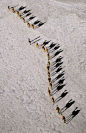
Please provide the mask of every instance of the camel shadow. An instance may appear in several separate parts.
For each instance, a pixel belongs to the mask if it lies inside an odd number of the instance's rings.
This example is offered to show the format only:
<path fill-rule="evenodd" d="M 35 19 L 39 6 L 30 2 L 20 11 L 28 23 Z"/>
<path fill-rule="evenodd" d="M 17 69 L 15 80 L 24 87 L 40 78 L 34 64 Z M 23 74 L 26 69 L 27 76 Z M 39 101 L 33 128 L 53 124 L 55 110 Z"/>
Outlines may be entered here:
<path fill-rule="evenodd" d="M 55 54 L 50 57 L 50 59 L 51 59 L 60 54 L 63 50 L 59 49 L 61 50 L 58 50 Z"/>
<path fill-rule="evenodd" d="M 41 40 L 40 36 L 36 37 L 35 39 L 31 40 L 30 39 L 29 37 L 28 40 L 28 41 L 30 45 L 36 43 L 34 42 L 39 42 L 37 41 Z"/>
<path fill-rule="evenodd" d="M 78 108 L 77 106 L 72 113 L 68 116 L 66 118 L 66 124 L 68 124 L 74 117 L 78 115 L 78 114 L 81 110 L 82 109 L 77 110 Z"/>
<path fill-rule="evenodd" d="M 38 23 L 38 25 L 33 28 L 36 29 L 37 29 L 44 25 L 46 22 L 44 22 L 44 23 L 40 21 L 40 23 Z"/>
<path fill-rule="evenodd" d="M 67 90 L 65 90 L 55 101 L 55 103 L 58 102 L 68 94 Z"/>
<path fill-rule="evenodd" d="M 53 76 L 58 73 L 63 69 L 61 65 L 57 68 L 58 69 L 55 68 L 51 70 L 53 71 L 55 72 L 52 72 L 50 75 Z M 54 69 L 57 69 L 55 71 L 54 70 Z"/>
<path fill-rule="evenodd" d="M 66 103 L 66 105 L 60 110 L 60 114 L 61 114 L 70 107 L 76 102 L 72 100 L 72 99 L 70 100 L 68 101 L 70 102 Z"/>
<path fill-rule="evenodd" d="M 51 49 L 49 49 L 49 53 L 50 51 L 51 53 L 56 51 L 56 50 L 60 48 L 60 47 L 59 43 L 58 46 L 56 46 Z"/>
<path fill-rule="evenodd" d="M 51 81 L 53 83 L 57 80 L 63 77 L 64 75 L 64 71 L 60 73 L 56 78 Z"/>
<path fill-rule="evenodd" d="M 59 85 L 64 83 L 65 79 L 63 76 L 62 79 L 60 79 L 57 83 L 53 84 L 54 89 L 55 88 Z"/>
<path fill-rule="evenodd" d="M 48 48 L 47 46 L 48 51 L 50 51 L 50 49 L 51 49 L 57 44 L 52 42 Z"/>
<path fill-rule="evenodd" d="M 49 94 L 52 96 L 63 88 L 66 84 L 60 84 L 62 85 L 59 85 L 55 88 L 57 89 L 55 89 Z M 55 101 L 56 101 L 56 100 L 55 99 Z"/>

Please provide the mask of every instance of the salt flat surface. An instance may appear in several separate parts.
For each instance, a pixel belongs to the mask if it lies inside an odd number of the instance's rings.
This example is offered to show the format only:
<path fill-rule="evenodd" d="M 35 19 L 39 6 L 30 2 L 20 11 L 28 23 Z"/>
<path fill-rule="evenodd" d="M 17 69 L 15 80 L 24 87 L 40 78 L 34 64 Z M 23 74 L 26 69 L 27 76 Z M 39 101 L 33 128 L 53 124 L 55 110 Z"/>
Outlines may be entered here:
<path fill-rule="evenodd" d="M 64 0 L 58 1 L 48 0 L 23 0 L 25 1 L 19 0 L 20 1 L 14 0 L 4 0 L 6 1 L 1 0 L 0 3 L 0 133 L 70 133 L 68 132 L 75 133 L 86 133 L 86 72 L 86 6 L 85 1 L 72 1 L 68 2 L 68 0 L 62 1 Z M 55 96 L 59 96 L 65 89 L 69 92 L 67 96 L 54 105 L 52 104 L 51 99 L 48 95 L 47 90 L 49 84 L 47 80 L 47 71 L 46 67 L 47 63 L 47 54 L 41 49 L 36 48 L 34 45 L 29 45 L 28 41 L 28 37 L 32 39 L 40 35 L 42 38 L 42 40 L 51 40 L 60 44 L 62 50 L 64 51 L 60 54 L 63 56 L 63 65 L 65 72 L 65 76 L 66 86 Z M 13 6 L 18 4 L 23 5 L 29 6 L 27 8 L 32 10 L 33 14 L 37 16 L 41 20 L 46 23 L 41 27 L 35 30 L 28 28 L 26 24 L 15 14 L 8 10 L 7 6 Z M 76 102 L 67 110 L 63 113 L 65 116 L 69 116 L 73 110 L 78 106 L 81 110 L 79 114 L 67 124 L 64 124 L 62 120 L 60 115 L 58 115 L 55 109 L 57 104 L 62 107 L 72 98 Z"/>
<path fill-rule="evenodd" d="M 86 5 L 86 1 L 84 0 L 55 0 L 57 1 L 67 3 L 85 3 Z"/>

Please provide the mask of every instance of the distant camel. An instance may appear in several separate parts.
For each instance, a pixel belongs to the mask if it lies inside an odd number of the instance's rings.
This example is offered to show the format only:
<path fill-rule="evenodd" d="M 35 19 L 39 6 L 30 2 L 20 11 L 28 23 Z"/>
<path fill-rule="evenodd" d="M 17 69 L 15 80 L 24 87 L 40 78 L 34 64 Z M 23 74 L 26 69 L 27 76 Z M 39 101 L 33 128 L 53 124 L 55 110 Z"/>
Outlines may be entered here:
<path fill-rule="evenodd" d="M 50 87 L 52 90 L 52 84 L 53 83 L 49 82 Z"/>
<path fill-rule="evenodd" d="M 62 119 L 64 122 L 65 123 L 66 123 L 66 119 L 65 116 L 62 115 Z"/>
<path fill-rule="evenodd" d="M 45 51 L 44 45 L 43 47 L 42 45 L 42 49 Z"/>
<path fill-rule="evenodd" d="M 47 66 L 50 66 L 50 62 L 48 60 Z"/>
<path fill-rule="evenodd" d="M 56 109 L 58 114 L 59 114 L 60 109 L 57 105 Z"/>
<path fill-rule="evenodd" d="M 35 43 L 36 47 L 38 47 L 39 49 L 39 47 L 38 43 Z"/>
<path fill-rule="evenodd" d="M 50 97 L 50 90 L 48 86 L 48 93 Z"/>
<path fill-rule="evenodd" d="M 31 27 L 34 29 L 35 24 L 36 25 L 41 21 L 37 20 L 32 24 L 31 23 Z"/>
<path fill-rule="evenodd" d="M 8 6 L 9 11 L 11 9 L 13 13 L 15 12 L 14 8 L 19 5 L 19 4 L 13 7 Z"/>
<path fill-rule="evenodd" d="M 31 23 L 27 22 L 27 26 L 30 27 L 30 24 Z"/>
<path fill-rule="evenodd" d="M 53 97 L 51 98 L 53 105 L 54 103 L 54 98 Z"/>

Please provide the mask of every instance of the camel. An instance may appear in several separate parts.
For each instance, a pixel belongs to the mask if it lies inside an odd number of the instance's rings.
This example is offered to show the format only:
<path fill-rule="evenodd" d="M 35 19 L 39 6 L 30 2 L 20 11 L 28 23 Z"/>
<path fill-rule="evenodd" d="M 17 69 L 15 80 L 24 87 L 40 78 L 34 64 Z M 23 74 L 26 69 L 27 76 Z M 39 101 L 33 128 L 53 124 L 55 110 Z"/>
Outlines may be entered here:
<path fill-rule="evenodd" d="M 18 11 L 16 11 L 16 14 L 19 16 L 20 15 Z"/>
<path fill-rule="evenodd" d="M 48 78 L 50 78 L 50 75 L 48 73 Z M 50 81 L 49 80 L 49 82 L 50 82 Z"/>
<path fill-rule="evenodd" d="M 20 14 L 17 15 L 21 18 L 22 15 Z"/>
<path fill-rule="evenodd" d="M 36 47 L 38 47 L 39 49 L 39 47 L 38 43 L 35 43 Z"/>
<path fill-rule="evenodd" d="M 14 13 L 15 12 L 13 7 L 11 7 L 12 12 Z"/>
<path fill-rule="evenodd" d="M 49 58 L 49 53 L 47 53 L 47 57 Z"/>
<path fill-rule="evenodd" d="M 48 54 L 48 49 L 46 47 L 46 51 Z"/>
<path fill-rule="evenodd" d="M 9 11 L 11 9 L 13 13 L 15 12 L 14 9 L 15 6 L 13 7 L 8 6 Z"/>
<path fill-rule="evenodd" d="M 27 21 L 27 26 L 30 27 L 29 21 L 28 23 Z"/>
<path fill-rule="evenodd" d="M 53 97 L 51 98 L 53 105 L 54 103 L 54 98 Z"/>
<path fill-rule="evenodd" d="M 50 97 L 50 90 L 48 86 L 48 93 Z"/>
<path fill-rule="evenodd" d="M 22 17 L 23 22 L 25 22 L 25 19 Z"/>
<path fill-rule="evenodd" d="M 62 115 L 62 119 L 64 122 L 65 123 L 66 123 L 66 119 L 65 116 Z"/>
<path fill-rule="evenodd" d="M 52 90 L 52 84 L 53 83 L 49 82 L 50 87 Z"/>
<path fill-rule="evenodd" d="M 50 76 L 48 79 L 49 83 L 51 80 Z"/>
<path fill-rule="evenodd" d="M 56 109 L 58 114 L 59 114 L 59 111 L 60 109 L 57 105 Z"/>
<path fill-rule="evenodd" d="M 50 76 L 50 72 L 48 72 L 48 76 Z"/>
<path fill-rule="evenodd" d="M 31 25 L 32 29 L 34 29 L 34 25 L 32 23 Z"/>
<path fill-rule="evenodd" d="M 47 70 L 49 70 L 49 68 L 51 67 L 47 66 Z"/>
<path fill-rule="evenodd" d="M 50 58 L 49 59 L 49 54 L 47 54 L 48 62 Z"/>
<path fill-rule="evenodd" d="M 51 65 L 50 64 L 50 62 L 48 60 L 47 66 Z"/>
<path fill-rule="evenodd" d="M 44 45 L 43 47 L 42 45 L 42 49 L 45 51 Z"/>

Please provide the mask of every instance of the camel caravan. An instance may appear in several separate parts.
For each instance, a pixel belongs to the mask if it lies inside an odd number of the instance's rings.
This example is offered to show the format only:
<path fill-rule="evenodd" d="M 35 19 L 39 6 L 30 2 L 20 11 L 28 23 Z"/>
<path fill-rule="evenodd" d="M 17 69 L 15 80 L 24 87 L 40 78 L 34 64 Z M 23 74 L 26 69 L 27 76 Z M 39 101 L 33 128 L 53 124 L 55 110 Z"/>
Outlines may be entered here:
<path fill-rule="evenodd" d="M 57 93 L 58 91 L 62 90 L 65 85 L 66 85 L 65 80 L 65 71 L 63 69 L 66 67 L 62 66 L 63 62 L 62 59 L 64 58 L 61 56 L 61 52 L 64 51 L 60 49 L 60 45 L 50 41 L 44 40 L 46 41 L 44 41 L 40 44 L 39 40 L 40 41 L 41 39 L 40 36 L 37 37 L 36 38 L 32 40 L 28 39 L 29 40 L 32 42 L 33 45 L 33 40 L 35 45 L 38 48 L 42 48 L 44 52 L 45 50 L 47 53 L 48 62 L 47 63 L 47 69 L 48 79 L 49 85 L 48 90 L 48 94 L 51 98 L 51 100 L 54 106 L 54 104 L 55 104 L 62 99 L 68 94 L 68 91 L 66 90 L 63 91 L 60 96 L 56 99 L 55 99 L 53 95 Z M 72 100 L 69 100 L 63 108 L 61 108 L 57 105 L 56 104 L 56 109 L 57 113 L 61 115 L 62 119 L 63 122 L 67 124 L 77 115 L 72 116 L 71 119 L 71 120 L 66 118 L 63 114 L 64 110 L 65 111 L 75 103 L 75 101 L 71 99 Z M 54 58 L 57 57 L 53 62 L 51 62 L 52 58 Z M 57 75 L 53 80 L 52 77 L 56 75 L 57 73 Z M 78 111 L 77 109 L 76 114 L 78 114 L 77 112 L 81 111 L 79 109 Z M 50 54 L 53 53 L 52 55 Z M 31 43 L 30 44 L 31 46 Z"/>
<path fill-rule="evenodd" d="M 13 7 L 8 6 L 8 9 L 12 11 L 12 12 L 17 14 L 23 21 L 25 23 L 27 23 L 27 25 L 29 28 L 36 29 L 40 27 L 46 23 L 47 22 L 41 22 L 41 20 L 38 20 L 40 19 L 33 15 L 32 14 L 31 10 L 27 9 L 27 7 L 26 6 L 22 6 L 18 7 L 20 5 L 17 5 Z"/>
<path fill-rule="evenodd" d="M 60 48 L 60 44 L 55 43 L 50 40 L 50 41 L 47 40 L 43 41 L 40 45 L 40 40 L 43 39 L 39 36 L 35 38 L 31 40 L 32 39 L 28 38 L 28 41 L 30 45 L 35 44 L 36 47 L 38 48 L 42 48 L 44 52 L 45 50 L 47 54 L 48 63 L 47 61 L 47 67 L 48 81 L 49 83 L 48 92 L 50 98 L 51 96 L 51 100 L 53 104 L 54 105 L 62 99 L 67 95 L 68 95 L 68 91 L 66 90 L 63 91 L 63 90 L 64 86 L 66 85 L 65 80 L 65 73 L 63 63 L 63 56 L 62 58 L 61 54 L 63 50 Z M 17 5 L 13 7 L 8 6 L 8 9 L 12 11 L 12 12 L 17 14 L 23 21 L 25 23 L 27 23 L 27 26 L 33 28 L 31 29 L 35 29 L 43 25 L 44 25 L 45 22 L 41 22 L 36 16 L 32 15 L 32 14 L 31 10 L 28 10 L 26 6 L 22 6 L 18 7 L 20 5 Z M 73 110 L 71 114 L 68 116 L 67 117 L 63 115 L 64 111 L 65 111 L 72 106 L 75 102 L 75 101 L 71 99 L 72 100 L 67 101 L 67 102 L 63 108 L 62 108 L 57 105 L 56 106 L 56 112 L 62 116 L 62 121 L 67 124 L 78 114 L 80 110 L 76 106 L 75 110 Z M 54 95 L 56 95 L 58 91 L 59 91 L 62 90 L 63 92 L 61 94 L 58 98 L 55 98 Z M 54 77 L 55 75 L 55 79 Z"/>

